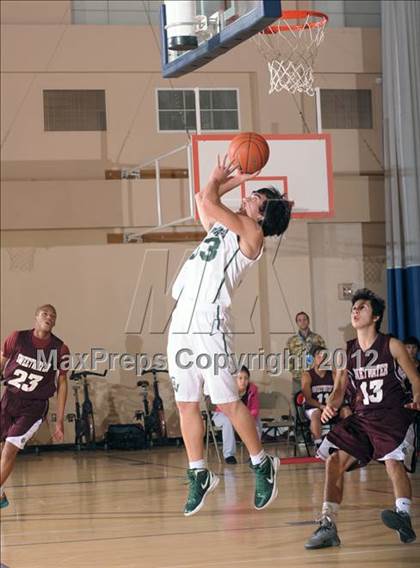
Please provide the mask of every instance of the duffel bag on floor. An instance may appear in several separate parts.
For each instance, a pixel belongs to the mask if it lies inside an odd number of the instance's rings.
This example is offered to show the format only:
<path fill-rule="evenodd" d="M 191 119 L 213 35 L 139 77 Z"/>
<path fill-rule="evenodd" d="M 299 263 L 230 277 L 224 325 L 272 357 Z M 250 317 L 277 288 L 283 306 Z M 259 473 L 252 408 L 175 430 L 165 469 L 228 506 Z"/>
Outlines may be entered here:
<path fill-rule="evenodd" d="M 144 428 L 139 424 L 115 424 L 109 426 L 106 435 L 106 444 L 109 450 L 110 449 L 132 450 L 143 449 L 146 447 L 146 438 Z"/>

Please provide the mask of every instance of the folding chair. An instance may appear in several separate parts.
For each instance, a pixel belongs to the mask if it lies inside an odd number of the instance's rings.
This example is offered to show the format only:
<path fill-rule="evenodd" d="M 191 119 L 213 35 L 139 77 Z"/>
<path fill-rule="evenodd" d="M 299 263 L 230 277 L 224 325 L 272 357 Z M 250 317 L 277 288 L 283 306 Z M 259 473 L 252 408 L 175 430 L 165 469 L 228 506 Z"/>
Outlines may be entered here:
<path fill-rule="evenodd" d="M 312 444 L 312 437 L 310 429 L 310 421 L 306 416 L 304 406 L 305 402 L 305 398 L 302 391 L 298 391 L 294 396 L 295 416 L 295 440 L 294 455 L 297 456 L 297 450 L 299 435 L 300 434 L 305 445 L 306 451 L 308 456 L 311 456 L 309 448 Z"/>

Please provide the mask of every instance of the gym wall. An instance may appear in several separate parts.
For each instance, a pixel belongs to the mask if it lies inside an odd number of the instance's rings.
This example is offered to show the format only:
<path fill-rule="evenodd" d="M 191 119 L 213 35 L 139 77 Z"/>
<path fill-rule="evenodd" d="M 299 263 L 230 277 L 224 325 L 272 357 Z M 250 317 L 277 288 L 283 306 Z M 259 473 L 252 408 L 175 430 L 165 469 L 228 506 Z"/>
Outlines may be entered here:
<path fill-rule="evenodd" d="M 304 132 L 304 127 L 292 96 L 285 94 L 268 96 L 267 67 L 250 40 L 194 73 L 169 82 L 160 76 L 160 56 L 154 33 L 149 26 L 107 26 L 71 25 L 71 2 L 2 2 L 2 7 L 2 141 L 2 296 L 1 337 L 32 325 L 34 307 L 47 301 L 56 305 L 59 315 L 56 331 L 74 351 L 83 352 L 97 345 L 111 351 L 148 352 L 165 350 L 166 334 L 149 333 L 147 326 L 137 336 L 124 334 L 125 324 L 145 251 L 168 250 L 170 274 L 192 243 L 156 245 L 151 244 L 107 244 L 107 234 L 153 226 L 155 222 L 154 180 L 105 180 L 104 170 L 139 164 L 186 143 L 186 134 L 157 132 L 156 88 L 239 88 L 241 130 L 279 133 Z M 237 352 L 257 352 L 259 348 L 280 353 L 293 330 L 295 313 L 303 309 L 312 315 L 312 327 L 325 337 L 330 347 L 342 346 L 349 335 L 349 303 L 338 298 L 339 283 L 352 283 L 357 287 L 366 285 L 385 296 L 385 252 L 381 126 L 382 105 L 380 84 L 381 66 L 379 29 L 330 28 L 317 60 L 316 81 L 321 88 L 372 90 L 373 128 L 364 130 L 332 130 L 336 217 L 326 220 L 294 220 L 275 256 L 275 241 L 267 241 L 267 255 L 238 292 L 234 310 L 241 324 L 250 323 L 243 306 L 251 306 L 258 296 L 251 332 L 237 335 Z M 43 89 L 105 89 L 107 130 L 100 132 L 44 132 Z M 101 434 L 110 422 L 130 422 L 135 408 L 142 408 L 133 372 L 113 371 L 105 381 L 93 381 L 93 396 Z M 187 180 L 163 180 L 165 216 L 184 217 L 186 206 L 185 193 Z M 279 378 L 256 372 L 254 378 L 263 390 L 291 391 L 290 375 L 285 371 Z M 312 98 L 296 97 L 311 131 L 316 131 L 315 103 Z M 177 427 L 170 385 L 161 386 L 173 433 Z M 150 270 L 158 278 L 162 271 L 161 258 L 152 254 Z M 171 157 L 166 167 L 185 167 L 185 158 Z M 66 439 L 71 442 L 73 434 L 71 423 L 66 425 Z M 287 2 L 287 9 L 295 8 L 296 2 Z M 70 394 L 68 412 L 73 412 Z M 169 309 L 169 298 L 161 304 Z M 279 276 L 280 288 L 272 270 Z"/>

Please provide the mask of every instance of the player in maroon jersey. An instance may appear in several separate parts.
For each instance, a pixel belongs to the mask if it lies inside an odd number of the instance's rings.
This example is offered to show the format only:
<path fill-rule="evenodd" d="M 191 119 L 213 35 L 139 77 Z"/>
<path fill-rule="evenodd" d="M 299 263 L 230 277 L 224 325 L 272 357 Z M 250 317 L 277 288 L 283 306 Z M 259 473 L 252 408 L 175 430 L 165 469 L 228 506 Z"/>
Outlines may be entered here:
<path fill-rule="evenodd" d="M 325 359 L 326 351 L 324 347 L 316 345 L 312 347 L 311 352 L 314 362 L 313 368 L 303 373 L 301 381 L 302 385 L 302 389 L 305 399 L 305 414 L 310 422 L 310 427 L 316 449 L 318 449 L 322 441 L 321 437 L 322 429 L 321 415 L 326 405 L 328 399 L 333 390 L 336 374 L 335 370 L 327 369 L 327 365 L 323 365 Z M 350 415 L 351 411 L 348 405 L 345 401 L 338 413 L 341 418 L 345 418 Z"/>
<path fill-rule="evenodd" d="M 68 347 L 57 337 L 51 333 L 56 321 L 56 309 L 48 304 L 38 307 L 35 314 L 35 324 L 33 329 L 15 332 L 6 338 L 1 354 L 0 364 L 6 386 L 1 402 L 0 432 L 2 445 L 1 452 L 0 484 L 1 488 L 0 508 L 9 505 L 4 490 L 4 485 L 14 466 L 16 455 L 39 428 L 46 416 L 49 398 L 57 391 L 57 424 L 52 438 L 56 441 L 62 441 L 64 436 L 64 414 L 67 395 L 67 372 L 61 369 L 63 358 L 69 355 Z"/>
<path fill-rule="evenodd" d="M 319 527 L 305 545 L 308 550 L 340 545 L 336 524 L 336 519 L 343 496 L 344 472 L 352 468 L 365 466 L 372 459 L 385 463 L 387 473 L 392 483 L 396 502 L 395 510 L 382 511 L 382 520 L 386 526 L 397 531 L 402 543 L 414 542 L 416 536 L 411 524 L 410 513 L 412 489 L 405 467 L 411 466 L 414 452 L 414 434 L 413 421 L 416 410 L 420 410 L 420 377 L 403 344 L 399 341 L 379 332 L 386 303 L 371 291 L 364 289 L 356 292 L 352 299 L 351 321 L 358 337 L 347 344 L 347 369 L 340 372 L 331 395 L 322 414 L 322 420 L 326 421 L 335 416 L 343 400 L 348 380 L 354 395 L 352 403 L 353 414 L 335 426 L 323 442 L 318 452 L 319 457 L 326 459 L 326 474 L 322 514 Z M 409 403 L 404 385 L 404 375 L 402 369 L 412 384 L 413 400 Z"/>

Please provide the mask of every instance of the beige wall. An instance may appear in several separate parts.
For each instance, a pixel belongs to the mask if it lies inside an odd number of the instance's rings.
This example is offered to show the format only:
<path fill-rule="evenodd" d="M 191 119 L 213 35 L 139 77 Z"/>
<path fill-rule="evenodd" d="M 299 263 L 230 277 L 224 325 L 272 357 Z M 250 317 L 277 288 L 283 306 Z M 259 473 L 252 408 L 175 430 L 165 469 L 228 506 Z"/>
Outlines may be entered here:
<path fill-rule="evenodd" d="M 112 351 L 165 351 L 166 334 L 125 335 L 124 328 L 138 273 L 147 250 L 163 249 L 156 245 L 106 245 L 106 233 L 153 225 L 157 221 L 153 181 L 104 181 L 104 169 L 139 164 L 188 142 L 184 133 L 157 133 L 155 90 L 161 87 L 223 87 L 239 89 L 241 129 L 278 133 L 299 133 L 305 130 L 293 99 L 289 94 L 268 96 L 267 68 L 251 39 L 194 73 L 169 81 L 161 78 L 159 50 L 152 30 L 146 26 L 71 26 L 71 2 L 3 1 L 2 6 L 2 248 L 2 339 L 14 329 L 30 327 L 34 306 L 47 301 L 56 304 L 59 312 L 57 331 L 76 352 L 98 345 Z M 294 326 L 294 313 L 303 309 L 311 314 L 314 329 L 323 334 L 331 346 L 340 346 L 348 334 L 348 303 L 338 299 L 337 288 L 341 282 L 367 285 L 385 295 L 384 266 L 384 220 L 381 130 L 381 58 L 379 29 L 330 28 L 315 67 L 317 85 L 323 88 L 371 88 L 374 113 L 372 130 L 332 130 L 336 216 L 330 220 L 293 221 L 276 256 L 276 242 L 268 239 L 266 256 L 237 294 L 235 310 L 241 332 L 237 337 L 237 350 L 245 352 L 281 352 Z M 106 90 L 107 132 L 44 132 L 42 90 L 46 89 L 97 89 Z M 106 382 L 96 380 L 92 389 L 101 433 L 110 421 L 131 421 L 134 410 L 141 407 L 133 373 L 114 371 Z M 185 216 L 187 180 L 165 180 L 162 186 L 165 221 Z M 275 378 L 258 372 L 253 376 L 263 389 L 290 393 L 290 378 L 286 372 Z M 311 131 L 316 129 L 315 99 L 297 96 Z M 168 245 L 169 273 L 173 274 L 184 251 L 185 245 Z M 171 389 L 166 385 L 163 390 L 173 433 L 176 429 Z M 186 167 L 186 153 L 167 159 L 165 167 Z M 153 251 L 150 272 L 160 279 L 162 259 Z M 248 309 L 258 297 L 251 327 Z M 67 424 L 66 440 L 72 440 L 72 424 Z M 160 311 L 169 309 L 170 299 L 160 304 Z"/>

